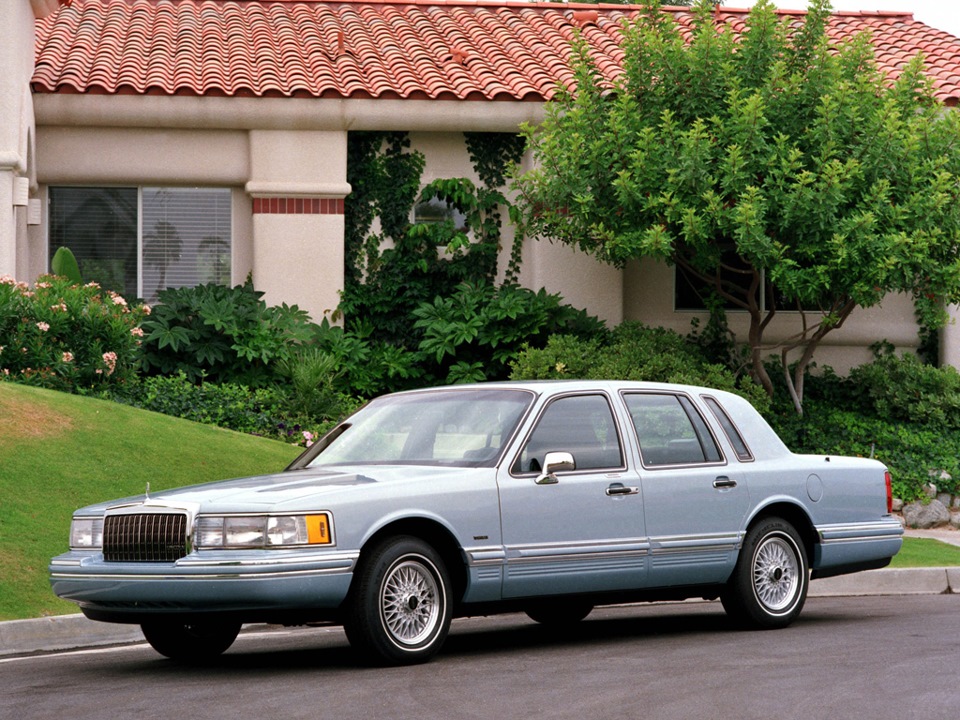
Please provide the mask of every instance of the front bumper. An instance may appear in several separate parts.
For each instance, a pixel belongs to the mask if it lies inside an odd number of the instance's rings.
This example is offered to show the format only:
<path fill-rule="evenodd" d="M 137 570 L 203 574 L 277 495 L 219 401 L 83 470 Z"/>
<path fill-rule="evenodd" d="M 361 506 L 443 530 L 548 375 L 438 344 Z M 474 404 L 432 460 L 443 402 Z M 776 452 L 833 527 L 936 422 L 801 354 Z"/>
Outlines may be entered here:
<path fill-rule="evenodd" d="M 172 563 L 130 563 L 104 562 L 102 553 L 74 551 L 52 558 L 49 568 L 51 587 L 57 596 L 77 603 L 82 611 L 91 618 L 115 622 L 138 622 L 164 615 L 180 615 L 229 613 L 250 622 L 274 616 L 281 622 L 285 613 L 307 616 L 312 612 L 322 616 L 336 610 L 347 595 L 359 553 L 273 550 L 196 552 Z"/>

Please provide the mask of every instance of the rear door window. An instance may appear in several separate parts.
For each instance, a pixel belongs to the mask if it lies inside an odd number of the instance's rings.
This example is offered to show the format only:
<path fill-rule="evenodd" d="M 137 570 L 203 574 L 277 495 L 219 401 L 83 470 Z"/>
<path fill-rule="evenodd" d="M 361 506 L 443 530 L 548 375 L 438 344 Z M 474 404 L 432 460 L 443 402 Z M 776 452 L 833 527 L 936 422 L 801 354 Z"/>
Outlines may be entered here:
<path fill-rule="evenodd" d="M 719 463 L 723 462 L 723 457 L 716 442 L 705 421 L 688 397 L 676 394 L 630 393 L 623 396 L 636 431 L 642 459 L 644 466 L 651 467 Z"/>

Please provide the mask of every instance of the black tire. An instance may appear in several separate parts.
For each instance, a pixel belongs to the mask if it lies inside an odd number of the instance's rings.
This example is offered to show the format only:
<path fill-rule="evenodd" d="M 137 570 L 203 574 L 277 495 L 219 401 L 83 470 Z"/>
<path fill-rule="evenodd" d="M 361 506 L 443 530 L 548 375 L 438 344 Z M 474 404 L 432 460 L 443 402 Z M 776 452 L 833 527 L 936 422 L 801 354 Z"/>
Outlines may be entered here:
<path fill-rule="evenodd" d="M 348 640 L 366 662 L 374 664 L 405 665 L 426 662 L 439 651 L 448 634 L 452 613 L 449 575 L 439 554 L 429 545 L 415 537 L 401 536 L 383 541 L 362 559 L 345 609 L 344 626 Z"/>
<path fill-rule="evenodd" d="M 145 638 L 158 653 L 179 662 L 201 664 L 219 656 L 233 644 L 241 628 L 241 623 L 213 621 L 194 623 L 163 620 L 141 624 L 141 629 Z"/>
<path fill-rule="evenodd" d="M 764 518 L 748 531 L 732 576 L 721 597 L 724 609 L 737 624 L 753 629 L 773 629 L 787 627 L 798 617 L 804 605 L 809 584 L 808 559 L 802 540 L 792 525 L 780 517 Z"/>
<path fill-rule="evenodd" d="M 525 610 L 526 614 L 534 621 L 548 627 L 563 627 L 577 624 L 589 615 L 594 606 L 588 602 L 558 599 L 554 600 L 541 601 L 529 606 Z"/>

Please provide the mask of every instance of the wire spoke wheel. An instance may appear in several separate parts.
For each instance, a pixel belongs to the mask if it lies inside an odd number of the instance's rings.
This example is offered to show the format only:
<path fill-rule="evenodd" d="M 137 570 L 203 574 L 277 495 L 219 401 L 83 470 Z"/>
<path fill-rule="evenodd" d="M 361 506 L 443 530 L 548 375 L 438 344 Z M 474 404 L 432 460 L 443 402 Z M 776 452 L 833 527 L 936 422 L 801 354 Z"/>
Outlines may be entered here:
<path fill-rule="evenodd" d="M 778 612 L 788 607 L 794 601 L 799 585 L 799 561 L 793 546 L 782 537 L 769 537 L 757 549 L 753 566 L 754 590 L 759 601 L 772 612 Z"/>
<path fill-rule="evenodd" d="M 802 539 L 792 524 L 782 518 L 768 517 L 760 520 L 748 531 L 731 577 L 720 597 L 724 608 L 735 624 L 749 628 L 762 629 L 783 628 L 792 623 L 799 615 L 805 603 L 809 581 L 807 554 Z"/>
<path fill-rule="evenodd" d="M 404 560 L 390 569 L 384 578 L 381 593 L 381 619 L 386 630 L 395 642 L 404 645 L 417 645 L 432 634 L 440 620 L 439 590 L 435 576 L 418 560 Z"/>
<path fill-rule="evenodd" d="M 448 572 L 440 553 L 421 539 L 409 536 L 398 536 L 384 540 L 368 552 L 361 563 L 348 599 L 344 620 L 344 627 L 348 639 L 364 660 L 375 664 L 402 665 L 427 661 L 440 650 L 448 633 L 452 615 L 451 585 Z"/>

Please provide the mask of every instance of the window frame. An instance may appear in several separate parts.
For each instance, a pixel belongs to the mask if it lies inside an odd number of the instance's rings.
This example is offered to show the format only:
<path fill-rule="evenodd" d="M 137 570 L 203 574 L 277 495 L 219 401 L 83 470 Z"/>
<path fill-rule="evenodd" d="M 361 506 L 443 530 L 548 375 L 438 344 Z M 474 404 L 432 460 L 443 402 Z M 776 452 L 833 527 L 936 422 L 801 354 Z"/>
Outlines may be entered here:
<path fill-rule="evenodd" d="M 620 462 L 619 466 L 607 466 L 600 468 L 578 468 L 568 471 L 560 471 L 556 475 L 569 475 L 625 472 L 627 468 L 627 450 L 625 444 L 625 440 L 617 410 L 609 394 L 601 389 L 565 393 L 551 396 L 536 413 L 530 428 L 525 434 L 509 464 L 508 471 L 511 477 L 520 478 L 537 477 L 543 470 L 531 470 L 523 471 L 519 470 L 520 460 L 528 444 L 551 406 L 561 400 L 579 397 L 600 397 L 605 401 L 616 433 L 619 450 Z"/>
<path fill-rule="evenodd" d="M 136 231 L 135 235 L 136 269 L 136 298 L 144 298 L 144 264 L 145 244 L 144 219 L 144 190 L 180 190 L 221 191 L 227 194 L 228 202 L 230 267 L 228 274 L 227 287 L 232 283 L 236 248 L 233 188 L 226 185 L 183 185 L 142 183 L 138 184 L 118 183 L 82 183 L 78 184 L 52 183 L 45 186 L 45 199 L 47 211 L 47 220 L 44 231 L 46 248 L 46 267 L 50 272 L 53 255 L 52 239 L 53 221 L 51 215 L 51 194 L 58 189 L 77 190 L 136 190 Z"/>
<path fill-rule="evenodd" d="M 642 467 L 646 470 L 654 471 L 669 470 L 680 468 L 721 467 L 728 465 L 728 460 L 712 426 L 691 396 L 686 393 L 660 390 L 643 390 L 623 389 L 620 393 L 624 408 L 630 420 L 630 424 Z M 651 463 L 644 459 L 643 445 L 629 406 L 628 396 L 648 396 L 671 397 L 677 398 L 677 403 L 686 416 L 703 452 L 703 439 L 695 423 L 690 416 L 691 408 L 705 429 L 719 456 L 718 460 L 705 460 L 701 462 L 669 463 Z"/>
<path fill-rule="evenodd" d="M 719 401 L 714 396 L 703 394 L 701 398 L 708 409 L 714 416 L 738 460 L 742 463 L 755 462 L 756 458 L 743 434 L 730 415 Z M 730 434 L 731 430 L 745 451 L 742 456 L 736 441 Z M 727 423 L 731 427 L 728 431 Z"/>

